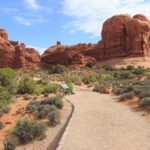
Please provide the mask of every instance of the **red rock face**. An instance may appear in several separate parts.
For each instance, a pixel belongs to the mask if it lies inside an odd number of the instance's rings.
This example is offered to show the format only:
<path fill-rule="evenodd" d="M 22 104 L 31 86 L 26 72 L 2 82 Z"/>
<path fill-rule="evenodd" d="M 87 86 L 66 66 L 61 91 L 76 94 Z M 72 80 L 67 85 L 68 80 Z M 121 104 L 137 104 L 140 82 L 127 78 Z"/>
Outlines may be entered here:
<path fill-rule="evenodd" d="M 84 55 L 84 52 L 89 49 L 93 45 L 81 44 L 80 44 L 72 46 L 60 46 L 62 45 L 57 43 L 56 46 L 54 46 L 46 50 L 44 54 L 43 54 L 41 58 L 43 66 L 50 67 L 52 65 L 56 64 L 60 64 L 68 66 L 73 66 L 85 64 L 89 63 L 93 63 L 95 62 L 95 58 L 88 56 Z"/>
<path fill-rule="evenodd" d="M 8 67 L 15 68 L 20 69 L 18 68 L 33 67 L 38 67 L 40 63 L 40 56 L 38 52 L 34 49 L 28 48 L 26 48 L 24 44 L 18 42 L 10 41 L 8 39 L 8 35 L 5 30 L 0 29 L 0 67 Z"/>
<path fill-rule="evenodd" d="M 150 49 L 149 47 L 150 43 L 150 23 L 148 19 L 143 15 L 142 15 L 139 14 L 132 17 L 129 15 L 122 15 L 114 16 L 106 21 L 103 26 L 102 35 L 102 43 L 104 47 L 105 52 L 104 55 L 107 59 L 108 58 L 119 56 L 139 55 L 146 55 L 149 53 Z"/>
<path fill-rule="evenodd" d="M 141 56 L 148 55 L 150 52 L 150 22 L 146 16 L 139 14 L 134 16 L 133 17 L 129 15 L 117 15 L 110 18 L 104 22 L 102 30 L 102 40 L 97 44 L 82 44 L 71 46 L 61 46 L 60 43 L 55 46 L 48 49 L 42 56 L 42 63 L 46 65 L 47 66 L 54 64 L 60 64 L 69 65 L 78 64 L 93 63 L 96 61 L 101 61 L 105 59 L 108 59 L 117 57 L 132 56 L 132 55 L 137 56 Z"/>
<path fill-rule="evenodd" d="M 93 63 L 93 64 L 97 61 L 101 61 L 116 57 L 135 56 L 142 56 L 149 55 L 150 51 L 150 22 L 147 17 L 141 14 L 138 14 L 133 17 L 129 15 L 117 15 L 110 18 L 104 22 L 102 30 L 102 40 L 96 44 L 81 44 L 70 46 L 64 46 L 58 41 L 56 45 L 47 49 L 41 57 L 38 52 L 33 49 L 26 48 L 24 44 L 8 40 L 8 35 L 4 29 L 0 29 L 0 67 L 11 67 L 15 68 L 34 67 L 42 65 L 42 67 L 49 67 L 55 64 L 60 64 L 68 66 L 80 66 L 84 65 L 88 63 Z"/>

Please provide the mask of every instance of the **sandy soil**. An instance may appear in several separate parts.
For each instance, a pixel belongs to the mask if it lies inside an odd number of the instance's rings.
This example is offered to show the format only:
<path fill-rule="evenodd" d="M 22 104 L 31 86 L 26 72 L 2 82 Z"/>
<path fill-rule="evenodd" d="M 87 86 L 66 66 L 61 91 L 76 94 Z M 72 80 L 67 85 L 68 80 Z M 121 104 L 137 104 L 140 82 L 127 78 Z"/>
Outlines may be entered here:
<path fill-rule="evenodd" d="M 137 114 L 127 107 L 126 107 L 121 103 L 117 102 L 111 95 L 104 95 L 92 92 L 91 90 L 83 88 L 78 89 L 75 95 L 70 96 L 66 97 L 73 103 L 75 107 L 75 111 L 67 129 L 59 145 L 58 150 L 150 150 L 150 122 L 143 117 Z"/>
<path fill-rule="evenodd" d="M 150 68 L 150 62 L 149 64 L 150 60 L 150 57 L 127 57 L 127 58 L 125 57 L 123 58 L 118 58 L 112 59 L 97 63 L 98 66 L 104 66 L 108 65 L 112 66 L 113 65 L 117 67 L 123 67 L 127 65 L 134 65 L 136 67 L 140 66 L 144 66 L 146 68 Z"/>
<path fill-rule="evenodd" d="M 61 111 L 61 124 L 57 125 L 59 126 L 53 127 L 48 128 L 46 133 L 47 135 L 46 139 L 45 139 L 41 141 L 32 141 L 34 142 L 23 146 L 16 147 L 18 148 L 15 150 L 54 150 L 52 149 L 51 148 L 51 142 L 55 142 L 53 141 L 59 132 L 66 122 L 71 112 L 72 108 L 70 103 L 68 103 L 64 98 L 64 107 Z M 58 142 L 57 140 L 56 143 Z"/>
<path fill-rule="evenodd" d="M 10 136 L 10 133 L 15 125 L 17 121 L 18 120 L 27 116 L 33 117 L 34 116 L 26 111 L 26 106 L 27 106 L 29 102 L 31 102 L 34 97 L 33 97 L 28 101 L 23 99 L 25 98 L 21 97 L 19 98 L 17 98 L 17 100 L 9 106 L 11 109 L 11 111 L 7 114 L 3 115 L 0 119 L 2 121 L 6 124 L 5 125 L 4 129 L 1 129 L 0 132 L 0 150 L 3 149 L 3 140 L 4 142 L 6 138 Z M 44 143 L 44 142 L 43 140 L 40 144 L 40 141 L 39 144 L 42 145 L 43 142 L 46 147 L 46 145 L 48 146 L 52 140 L 57 134 L 59 130 L 63 125 L 66 121 L 66 120 L 70 113 L 71 109 L 71 107 L 69 103 L 64 100 L 64 107 L 62 111 L 61 109 L 61 115 L 62 121 L 60 125 L 57 126 L 59 127 L 53 128 L 49 128 L 47 132 L 49 140 Z M 25 110 L 20 114 L 18 114 L 16 113 L 18 109 L 19 109 L 22 108 Z M 42 101 L 40 100 L 44 99 L 44 95 L 40 95 L 36 101 Z M 28 149 L 34 145 L 30 143 L 29 148 L 28 148 L 25 146 L 21 147 L 21 150 L 26 149 Z M 52 97 L 56 95 L 57 94 L 49 94 L 49 97 Z M 44 150 L 41 147 L 41 146 L 37 146 L 41 149 L 38 150 Z M 45 123 L 45 120 L 41 120 L 44 121 Z M 31 148 L 32 150 L 34 149 L 32 148 Z M 46 143 L 48 144 L 45 144 Z"/>

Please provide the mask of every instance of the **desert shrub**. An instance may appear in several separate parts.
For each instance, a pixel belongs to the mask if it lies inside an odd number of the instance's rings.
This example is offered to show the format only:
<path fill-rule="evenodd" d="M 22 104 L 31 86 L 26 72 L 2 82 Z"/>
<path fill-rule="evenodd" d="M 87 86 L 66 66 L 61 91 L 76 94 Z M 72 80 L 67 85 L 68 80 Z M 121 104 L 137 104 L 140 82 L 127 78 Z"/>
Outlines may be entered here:
<path fill-rule="evenodd" d="M 119 88 L 113 89 L 113 93 L 117 95 L 120 95 L 124 93 L 124 89 L 121 87 Z"/>
<path fill-rule="evenodd" d="M 18 93 L 21 94 L 33 94 L 36 88 L 36 84 L 34 80 L 27 78 L 25 78 L 19 81 L 18 89 Z"/>
<path fill-rule="evenodd" d="M 61 109 L 63 106 L 62 96 L 60 95 L 56 95 L 58 96 L 52 97 L 47 98 L 42 101 L 41 100 L 41 105 L 53 105 L 57 107 L 59 109 Z"/>
<path fill-rule="evenodd" d="M 10 107 L 4 106 L 0 108 L 0 117 L 1 117 L 5 114 L 9 113 L 10 111 Z"/>
<path fill-rule="evenodd" d="M 140 105 L 141 106 L 149 106 L 150 104 L 150 97 L 146 97 L 142 99 L 141 98 Z"/>
<path fill-rule="evenodd" d="M 17 142 L 13 139 L 7 139 L 4 143 L 4 150 L 15 150 L 17 145 Z"/>
<path fill-rule="evenodd" d="M 109 94 L 110 93 L 111 85 L 112 84 L 106 83 L 102 83 L 100 84 L 96 84 L 93 90 L 95 92 L 99 92 L 103 94 Z"/>
<path fill-rule="evenodd" d="M 41 91 L 41 90 L 36 88 L 34 91 L 34 93 L 36 96 L 40 96 L 42 92 Z"/>
<path fill-rule="evenodd" d="M 145 90 L 144 92 L 144 88 L 143 90 L 139 95 L 140 98 L 149 97 L 150 97 L 150 90 Z"/>
<path fill-rule="evenodd" d="M 64 76 L 64 80 L 67 85 L 68 85 L 69 89 L 67 92 L 69 92 L 65 94 L 68 94 L 73 93 L 73 85 L 71 77 L 69 74 L 65 73 Z"/>
<path fill-rule="evenodd" d="M 3 129 L 5 125 L 4 126 L 4 122 L 0 121 L 0 129 Z"/>
<path fill-rule="evenodd" d="M 82 85 L 82 81 L 80 77 L 81 76 L 73 75 L 70 77 L 70 79 L 72 82 L 73 83 L 76 85 L 80 85 L 78 86 Z"/>
<path fill-rule="evenodd" d="M 13 131 L 13 135 L 17 138 L 19 143 L 21 144 L 25 144 L 30 142 L 38 138 L 39 139 L 41 139 L 45 137 L 46 128 L 45 124 L 41 123 L 38 122 L 29 118 L 25 118 L 27 119 L 24 119 L 17 121 L 16 125 Z"/>
<path fill-rule="evenodd" d="M 69 89 L 68 93 L 65 94 L 70 94 L 71 93 L 72 95 L 73 91 L 73 85 L 71 81 L 69 80 L 67 81 L 66 82 L 67 86 L 68 84 Z"/>
<path fill-rule="evenodd" d="M 58 91 L 59 89 L 59 85 L 58 84 L 50 83 L 49 84 L 48 83 L 44 89 L 43 93 L 53 93 Z"/>
<path fill-rule="evenodd" d="M 111 74 L 106 74 L 102 73 L 104 74 L 100 73 L 102 74 L 96 74 L 95 76 L 97 81 L 102 82 L 100 81 L 105 81 L 112 80 L 113 79 Z"/>
<path fill-rule="evenodd" d="M 1 108 L 8 105 L 11 101 L 12 97 L 12 95 L 4 88 L 0 86 L 0 108 Z"/>
<path fill-rule="evenodd" d="M 36 82 L 37 84 L 46 85 L 48 83 L 44 80 L 41 79 Z"/>
<path fill-rule="evenodd" d="M 56 107 L 51 111 L 50 111 L 48 115 L 49 125 L 51 126 L 55 126 L 60 123 L 60 114 Z"/>
<path fill-rule="evenodd" d="M 134 87 L 133 92 L 138 96 L 140 96 L 141 92 L 141 89 L 137 87 Z"/>
<path fill-rule="evenodd" d="M 0 69 L 0 86 L 4 87 L 11 93 L 15 93 L 17 88 L 16 85 L 16 73 L 13 69 L 7 68 L 2 68 L 4 69 Z"/>
<path fill-rule="evenodd" d="M 26 109 L 31 113 L 35 112 L 38 108 L 40 105 L 40 103 L 38 102 L 31 102 L 27 105 Z"/>
<path fill-rule="evenodd" d="M 143 75 L 145 73 L 145 69 L 142 67 L 137 67 L 139 68 L 135 68 L 133 71 L 134 74 L 139 75 Z"/>
<path fill-rule="evenodd" d="M 122 95 L 119 99 L 119 101 L 121 101 L 132 100 L 135 95 L 135 93 L 133 92 L 128 92 L 130 93 L 126 93 Z"/>
<path fill-rule="evenodd" d="M 67 68 L 65 66 L 57 64 L 58 65 L 52 66 L 52 67 L 50 71 L 49 72 L 49 73 L 54 74 L 59 74 L 63 73 L 67 71 Z"/>
<path fill-rule="evenodd" d="M 128 71 L 119 71 L 115 72 L 113 76 L 115 77 L 113 78 L 122 79 L 133 79 L 135 76 L 132 72 Z"/>
<path fill-rule="evenodd" d="M 114 93 L 118 95 L 126 93 L 132 92 L 134 89 L 133 85 L 125 85 L 127 84 L 123 85 L 123 83 L 121 86 L 114 89 L 113 90 Z"/>
<path fill-rule="evenodd" d="M 93 74 L 85 74 L 87 75 L 82 75 L 82 82 L 85 84 L 90 84 L 96 82 L 96 76 Z"/>
<path fill-rule="evenodd" d="M 49 113 L 55 109 L 55 106 L 53 105 L 41 105 L 38 107 L 37 116 L 38 118 L 42 118 L 46 117 Z"/>
<path fill-rule="evenodd" d="M 111 66 L 104 66 L 103 68 L 107 71 L 115 71 L 117 69 L 115 67 Z"/>
<path fill-rule="evenodd" d="M 133 70 L 134 68 L 134 66 L 132 65 L 128 65 L 126 69 L 129 70 Z"/>

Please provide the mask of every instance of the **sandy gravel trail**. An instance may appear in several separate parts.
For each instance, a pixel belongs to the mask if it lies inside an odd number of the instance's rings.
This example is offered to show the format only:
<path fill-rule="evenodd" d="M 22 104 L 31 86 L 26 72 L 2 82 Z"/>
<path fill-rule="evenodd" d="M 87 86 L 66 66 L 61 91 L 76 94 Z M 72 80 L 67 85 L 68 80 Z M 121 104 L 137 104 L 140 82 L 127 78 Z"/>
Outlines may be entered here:
<path fill-rule="evenodd" d="M 58 148 L 58 150 L 150 150 L 150 125 L 149 121 L 135 113 L 131 111 L 131 110 L 120 103 L 115 102 L 110 95 L 103 95 L 89 91 L 91 90 L 81 88 L 77 91 L 75 95 L 70 96 L 66 97 L 75 105 L 75 110 L 71 120 L 67 129 L 66 130 Z"/>

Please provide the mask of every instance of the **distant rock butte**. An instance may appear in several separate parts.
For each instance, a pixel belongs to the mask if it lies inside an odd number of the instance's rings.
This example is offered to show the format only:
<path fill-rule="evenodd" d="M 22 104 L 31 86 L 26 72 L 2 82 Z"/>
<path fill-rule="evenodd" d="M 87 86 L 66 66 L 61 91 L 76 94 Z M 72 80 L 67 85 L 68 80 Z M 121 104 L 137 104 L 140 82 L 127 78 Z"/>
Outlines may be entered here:
<path fill-rule="evenodd" d="M 35 50 L 30 48 L 26 48 L 24 44 L 16 42 L 10 41 L 8 40 L 8 36 L 5 30 L 0 29 L 0 67 L 5 67 L 7 66 L 16 68 L 29 67 L 33 67 L 37 66 L 48 67 L 55 64 L 62 64 L 68 66 L 80 66 L 88 64 L 88 63 L 93 64 L 99 61 L 107 60 L 107 59 L 119 57 L 136 56 L 149 56 L 150 50 L 150 22 L 148 18 L 141 14 L 138 14 L 133 17 L 127 14 L 123 14 L 119 15 L 116 15 L 112 17 L 105 21 L 103 25 L 101 34 L 102 40 L 95 44 L 81 44 L 70 46 L 61 45 L 61 42 L 58 41 L 55 46 L 48 48 L 41 57 Z"/>
<path fill-rule="evenodd" d="M 0 29 L 0 67 L 9 67 L 18 69 L 22 68 L 31 67 L 38 67 L 40 65 L 40 61 L 41 59 L 39 54 L 35 49 L 31 48 L 26 48 L 25 44 L 13 41 L 9 41 L 8 39 L 8 35 L 6 31 L 4 29 Z"/>

